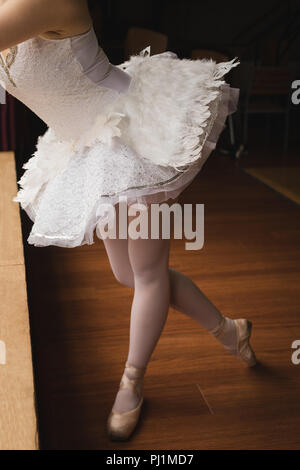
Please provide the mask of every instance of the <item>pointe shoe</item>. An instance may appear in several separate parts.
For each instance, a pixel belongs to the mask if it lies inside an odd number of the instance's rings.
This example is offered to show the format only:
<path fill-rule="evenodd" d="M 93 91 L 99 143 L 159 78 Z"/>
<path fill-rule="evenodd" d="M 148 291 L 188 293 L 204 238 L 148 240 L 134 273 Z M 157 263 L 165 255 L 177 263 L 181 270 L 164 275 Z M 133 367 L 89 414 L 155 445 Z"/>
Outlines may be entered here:
<path fill-rule="evenodd" d="M 143 378 L 146 368 L 138 368 L 126 362 L 125 367 L 133 378 L 134 379 L 129 378 L 125 373 L 125 369 L 121 379 L 119 389 L 129 389 L 136 394 L 139 399 L 137 407 L 127 412 L 121 413 L 117 412 L 112 409 L 107 420 L 107 427 L 108 437 L 112 440 L 116 440 L 120 441 L 127 440 L 130 436 L 135 428 L 139 418 L 143 402 L 143 398 L 142 394 L 143 390 Z"/>
<path fill-rule="evenodd" d="M 252 322 L 246 319 L 233 319 L 235 324 L 237 333 L 237 344 L 234 346 L 227 346 L 223 344 L 224 347 L 250 367 L 254 366 L 257 362 L 255 354 L 250 345 L 250 339 L 252 327 Z M 221 328 L 218 333 L 213 335 L 222 343 L 222 335 L 224 331 L 225 322 L 225 318 L 224 316 L 220 324 L 217 329 Z"/>

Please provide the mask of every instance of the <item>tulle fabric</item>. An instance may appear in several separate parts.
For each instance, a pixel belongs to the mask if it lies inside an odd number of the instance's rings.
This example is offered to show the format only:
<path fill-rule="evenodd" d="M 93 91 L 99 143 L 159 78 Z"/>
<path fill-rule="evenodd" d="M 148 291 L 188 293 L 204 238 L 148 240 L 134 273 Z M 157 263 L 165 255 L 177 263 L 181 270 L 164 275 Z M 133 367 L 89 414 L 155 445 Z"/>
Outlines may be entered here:
<path fill-rule="evenodd" d="M 226 118 L 237 110 L 239 95 L 239 89 L 230 87 L 226 82 L 220 89 L 222 94 L 218 107 L 218 111 L 212 120 L 210 131 L 203 146 L 199 158 L 188 166 L 185 170 L 179 171 L 157 183 L 151 183 L 150 173 L 148 184 L 124 188 L 114 193 L 103 194 L 101 180 L 95 180 L 92 167 L 84 164 L 84 157 L 77 161 L 83 166 L 78 170 L 76 162 L 71 162 L 75 157 L 65 152 L 67 162 L 60 174 L 62 180 L 55 194 L 55 185 L 50 188 L 56 178 L 51 178 L 38 187 L 33 188 L 32 200 L 26 204 L 23 202 L 22 207 L 34 223 L 27 243 L 42 247 L 52 245 L 69 248 L 94 243 L 95 230 L 98 238 L 102 240 L 102 232 L 108 224 L 115 224 L 115 213 L 111 208 L 121 201 L 126 201 L 128 206 L 135 203 L 140 203 L 148 206 L 153 203 L 158 204 L 170 199 L 175 199 L 192 181 L 199 172 L 216 146 L 219 137 L 225 126 Z M 93 151 L 96 164 L 101 162 L 101 155 L 108 150 L 102 143 L 94 146 Z M 115 156 L 121 151 L 128 150 L 128 157 L 130 160 L 130 150 L 122 143 L 122 138 L 115 137 Z M 77 194 L 79 185 L 79 179 L 81 184 L 83 180 L 84 195 Z M 63 175 L 68 175 L 69 184 L 65 185 L 63 181 Z M 74 169 L 74 177 L 72 180 L 72 164 Z"/>

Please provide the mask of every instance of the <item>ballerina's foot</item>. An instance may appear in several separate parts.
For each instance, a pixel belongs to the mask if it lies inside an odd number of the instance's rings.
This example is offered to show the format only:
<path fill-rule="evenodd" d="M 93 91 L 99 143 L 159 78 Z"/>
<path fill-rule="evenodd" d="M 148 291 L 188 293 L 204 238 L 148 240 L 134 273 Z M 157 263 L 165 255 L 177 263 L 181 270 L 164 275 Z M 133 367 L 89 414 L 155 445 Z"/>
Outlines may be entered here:
<path fill-rule="evenodd" d="M 123 374 L 115 401 L 107 421 L 107 429 L 108 437 L 113 440 L 123 441 L 129 439 L 135 428 L 138 422 L 143 402 L 143 379 L 145 371 L 145 368 L 138 368 L 126 362 L 125 370 Z"/>
<path fill-rule="evenodd" d="M 252 327 L 252 323 L 246 319 L 231 319 L 227 317 L 223 317 L 219 325 L 209 332 L 229 351 L 229 352 L 237 357 L 250 367 L 254 366 L 257 362 L 255 354 L 250 344 L 250 339 Z"/>

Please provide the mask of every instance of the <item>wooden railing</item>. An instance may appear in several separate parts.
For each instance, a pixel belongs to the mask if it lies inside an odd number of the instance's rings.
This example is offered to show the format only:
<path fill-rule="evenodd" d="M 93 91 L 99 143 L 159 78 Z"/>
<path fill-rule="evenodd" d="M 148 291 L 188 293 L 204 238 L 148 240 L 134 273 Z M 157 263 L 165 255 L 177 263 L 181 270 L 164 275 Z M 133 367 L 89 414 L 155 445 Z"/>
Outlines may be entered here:
<path fill-rule="evenodd" d="M 29 316 L 27 302 L 26 279 L 20 217 L 18 204 L 12 200 L 17 190 L 14 152 L 0 152 L 0 300 L 0 439 L 0 450 L 38 450 L 38 438 L 32 360 L 30 335 Z"/>

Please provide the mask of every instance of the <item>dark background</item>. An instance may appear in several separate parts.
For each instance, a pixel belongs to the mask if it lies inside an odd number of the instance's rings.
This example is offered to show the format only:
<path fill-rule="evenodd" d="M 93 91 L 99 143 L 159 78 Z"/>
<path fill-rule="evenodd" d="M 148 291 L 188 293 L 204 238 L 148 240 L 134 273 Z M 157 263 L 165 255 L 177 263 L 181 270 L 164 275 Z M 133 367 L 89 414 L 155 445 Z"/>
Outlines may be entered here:
<path fill-rule="evenodd" d="M 189 57 L 192 48 L 216 48 L 222 52 L 234 54 L 238 52 L 241 58 L 254 58 L 257 63 L 272 64 L 282 63 L 291 58 L 300 59 L 300 37 L 299 33 L 300 19 L 300 4 L 299 0 L 280 1 L 276 0 L 253 0 L 249 2 L 237 0 L 222 1 L 200 0 L 151 0 L 147 1 L 133 0 L 126 1 L 120 0 L 108 0 L 102 1 L 90 0 L 90 9 L 93 14 L 102 45 L 107 47 L 107 52 L 113 52 L 114 46 L 122 47 L 128 28 L 134 25 L 156 30 L 167 34 L 169 38 L 169 48 L 184 57 Z"/>

